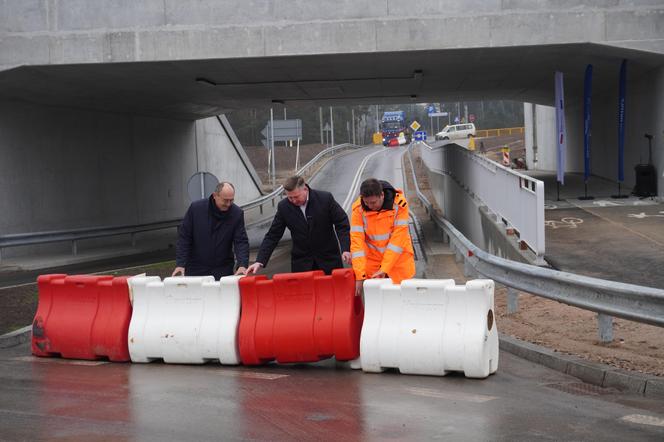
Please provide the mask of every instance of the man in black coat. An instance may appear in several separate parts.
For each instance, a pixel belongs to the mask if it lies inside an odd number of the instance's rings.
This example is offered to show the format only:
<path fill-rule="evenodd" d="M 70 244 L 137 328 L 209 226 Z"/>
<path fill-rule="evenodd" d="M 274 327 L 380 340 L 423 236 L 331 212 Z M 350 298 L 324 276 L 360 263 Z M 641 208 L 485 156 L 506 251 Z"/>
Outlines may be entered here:
<path fill-rule="evenodd" d="M 222 276 L 232 275 L 236 261 L 238 266 L 236 274 L 244 274 L 248 265 L 249 255 L 249 244 L 244 222 L 244 214 L 242 209 L 233 203 L 235 194 L 234 186 L 228 182 L 221 182 L 209 198 L 197 201 L 191 204 L 184 217 L 180 226 L 176 250 L 176 267 L 172 275 L 201 276 L 213 275 L 217 280 Z"/>
<path fill-rule="evenodd" d="M 286 192 L 287 198 L 278 204 L 277 211 L 270 228 L 262 242 L 255 262 L 247 270 L 247 274 L 256 273 L 261 268 L 266 266 L 275 248 L 282 237 L 286 227 L 290 230 L 292 239 L 291 260 L 292 273 L 315 270 L 322 270 L 329 275 L 333 269 L 343 267 L 343 262 L 350 263 L 350 229 L 347 215 L 329 192 L 311 189 L 300 176 L 294 176 L 287 179 L 283 186 Z"/>

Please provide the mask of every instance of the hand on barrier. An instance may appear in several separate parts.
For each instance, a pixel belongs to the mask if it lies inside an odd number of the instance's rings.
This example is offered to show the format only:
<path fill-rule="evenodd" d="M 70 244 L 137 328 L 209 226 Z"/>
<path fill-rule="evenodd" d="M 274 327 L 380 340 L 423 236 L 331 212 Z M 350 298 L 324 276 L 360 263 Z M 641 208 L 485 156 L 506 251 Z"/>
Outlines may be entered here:
<path fill-rule="evenodd" d="M 371 278 L 374 279 L 378 279 L 387 278 L 387 274 L 381 270 L 378 270 L 373 274 Z"/>
<path fill-rule="evenodd" d="M 241 266 L 236 270 L 235 275 L 246 275 L 247 273 L 247 269 L 244 267 Z"/>
<path fill-rule="evenodd" d="M 256 262 L 248 267 L 246 270 L 245 275 L 255 274 L 258 273 L 259 270 L 264 267 L 262 263 Z"/>
<path fill-rule="evenodd" d="M 363 280 L 357 280 L 355 284 L 355 296 L 361 296 L 363 291 Z"/>
<path fill-rule="evenodd" d="M 173 272 L 171 276 L 174 277 L 178 275 L 179 273 L 181 276 L 185 276 L 185 268 L 183 267 L 176 267 Z"/>
<path fill-rule="evenodd" d="M 347 251 L 342 253 L 342 259 L 343 263 L 350 265 L 352 261 L 351 257 L 351 253 Z"/>

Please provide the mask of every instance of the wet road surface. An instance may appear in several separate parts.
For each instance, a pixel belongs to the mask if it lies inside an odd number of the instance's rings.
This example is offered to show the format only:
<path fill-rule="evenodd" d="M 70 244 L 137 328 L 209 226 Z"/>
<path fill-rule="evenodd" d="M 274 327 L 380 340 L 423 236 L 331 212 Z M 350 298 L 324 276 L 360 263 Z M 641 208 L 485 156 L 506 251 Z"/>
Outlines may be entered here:
<path fill-rule="evenodd" d="M 162 364 L 96 363 L 77 365 L 68 361 L 27 357 L 28 346 L 0 352 L 0 440 L 402 440 L 442 439 L 447 440 L 655 440 L 664 438 L 664 403 L 583 384 L 576 379 L 501 352 L 498 373 L 484 380 L 471 380 L 455 374 L 444 377 L 408 376 L 394 372 L 367 374 L 349 369 L 345 364 L 329 361 L 308 365 L 245 367 L 226 367 L 215 364 L 192 366 Z"/>

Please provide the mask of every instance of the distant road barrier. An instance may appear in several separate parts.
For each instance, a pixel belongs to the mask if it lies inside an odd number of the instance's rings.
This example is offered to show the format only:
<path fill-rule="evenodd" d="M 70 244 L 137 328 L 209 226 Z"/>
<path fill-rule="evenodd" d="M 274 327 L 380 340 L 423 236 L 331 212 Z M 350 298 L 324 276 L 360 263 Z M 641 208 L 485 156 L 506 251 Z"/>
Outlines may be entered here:
<path fill-rule="evenodd" d="M 480 130 L 476 130 L 476 137 L 480 137 L 482 138 L 496 136 L 504 136 L 524 134 L 525 128 L 523 127 L 516 127 L 512 128 L 487 129 Z"/>
<path fill-rule="evenodd" d="M 63 242 L 71 242 L 72 255 L 78 255 L 78 241 L 89 239 L 126 235 L 130 235 L 132 247 L 136 245 L 136 234 L 141 233 L 176 228 L 180 225 L 181 217 L 162 221 L 129 225 L 89 227 L 63 230 L 0 235 L 0 263 L 2 259 L 2 250 L 7 248 Z M 277 202 L 283 199 L 283 186 L 279 187 L 270 193 L 239 206 L 246 212 L 257 210 L 262 215 L 266 207 L 274 208 Z M 346 143 L 330 147 L 322 151 L 296 172 L 304 176 L 322 159 L 333 155 L 344 150 L 365 147 L 349 143 Z"/>
<path fill-rule="evenodd" d="M 477 273 L 505 285 L 508 289 L 508 314 L 518 311 L 518 290 L 598 313 L 599 337 L 602 342 L 612 341 L 612 316 L 618 317 L 638 322 L 664 327 L 664 290 L 655 288 L 594 278 L 516 262 L 493 255 L 479 248 L 471 242 L 446 219 L 434 210 L 433 205 L 420 190 L 414 168 L 411 153 L 409 148 L 408 157 L 417 194 L 431 218 L 443 233 L 443 238 L 457 254 L 463 256 L 465 276 L 473 276 Z"/>

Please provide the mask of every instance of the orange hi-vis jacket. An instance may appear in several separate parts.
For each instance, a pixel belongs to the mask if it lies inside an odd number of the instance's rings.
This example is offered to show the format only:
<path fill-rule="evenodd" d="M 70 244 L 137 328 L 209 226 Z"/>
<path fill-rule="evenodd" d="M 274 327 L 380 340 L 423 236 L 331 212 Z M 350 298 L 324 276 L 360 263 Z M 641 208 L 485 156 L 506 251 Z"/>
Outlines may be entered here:
<path fill-rule="evenodd" d="M 399 284 L 402 280 L 412 278 L 415 274 L 414 252 L 408 226 L 409 216 L 407 203 L 402 190 L 396 189 L 392 210 L 369 211 L 363 208 L 360 197 L 352 204 L 351 227 L 350 231 L 352 264 L 357 281 L 367 279 L 380 269 L 388 275 L 395 284 Z"/>

